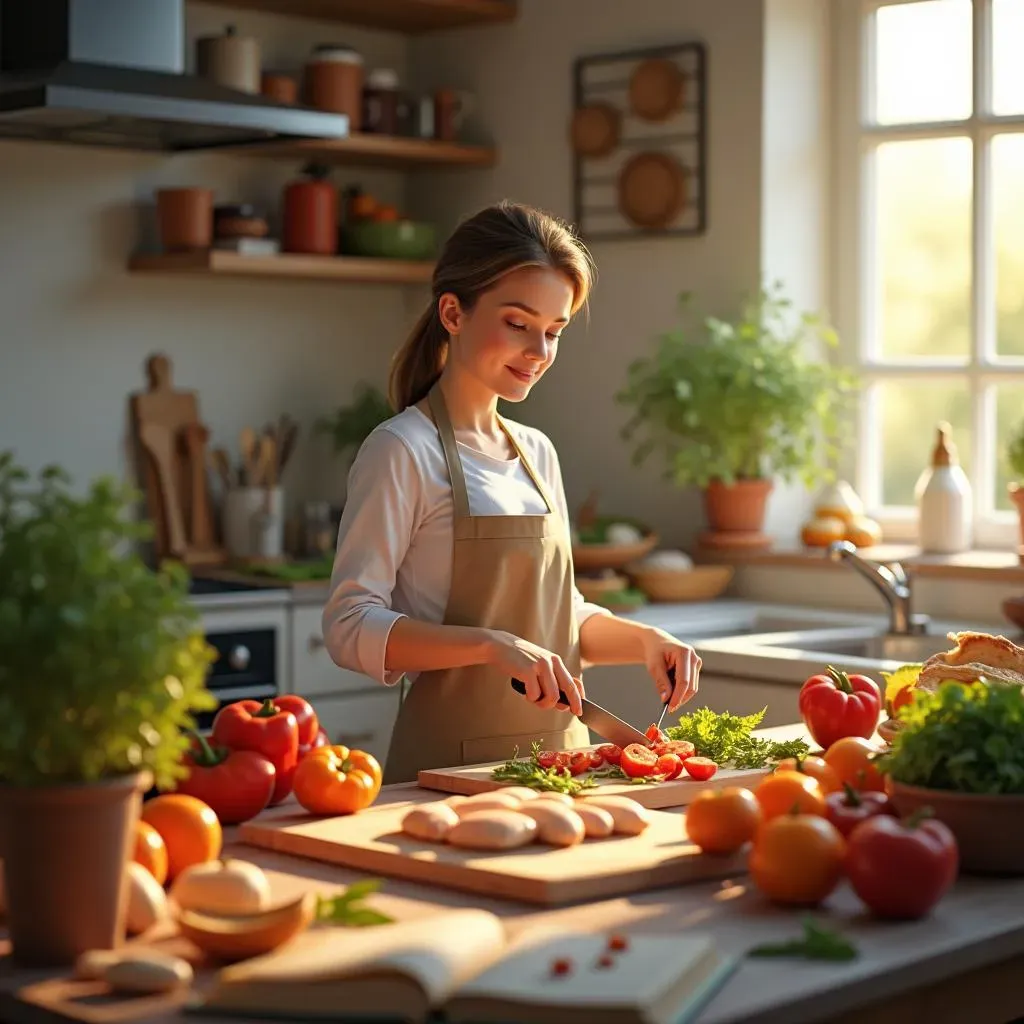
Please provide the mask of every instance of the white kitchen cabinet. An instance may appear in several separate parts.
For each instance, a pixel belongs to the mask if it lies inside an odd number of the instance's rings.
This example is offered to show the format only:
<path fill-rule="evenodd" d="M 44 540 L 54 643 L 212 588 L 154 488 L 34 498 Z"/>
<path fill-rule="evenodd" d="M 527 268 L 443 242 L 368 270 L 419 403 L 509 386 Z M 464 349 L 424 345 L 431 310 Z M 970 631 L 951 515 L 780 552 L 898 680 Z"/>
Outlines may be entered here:
<path fill-rule="evenodd" d="M 381 684 L 365 675 L 340 668 L 333 662 L 325 647 L 321 626 L 321 605 L 293 605 L 291 625 L 290 691 L 307 698 L 315 698 L 323 696 L 337 696 L 371 690 L 381 690 Z"/>
<path fill-rule="evenodd" d="M 384 765 L 399 705 L 399 694 L 397 688 L 384 689 L 378 686 L 378 692 L 353 695 L 314 698 L 312 702 L 322 727 L 327 733 L 332 742 L 370 752 Z"/>

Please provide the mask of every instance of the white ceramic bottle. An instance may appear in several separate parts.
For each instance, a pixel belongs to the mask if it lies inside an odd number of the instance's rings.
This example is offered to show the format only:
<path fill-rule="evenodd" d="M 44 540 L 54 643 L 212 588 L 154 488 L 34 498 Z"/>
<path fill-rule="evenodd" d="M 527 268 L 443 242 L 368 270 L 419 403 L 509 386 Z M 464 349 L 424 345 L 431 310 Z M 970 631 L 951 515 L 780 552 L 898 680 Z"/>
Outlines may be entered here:
<path fill-rule="evenodd" d="M 930 465 L 920 476 L 915 489 L 915 496 L 918 504 L 919 542 L 923 553 L 953 553 L 969 550 L 972 544 L 973 512 L 971 484 L 959 463 L 955 445 L 950 438 L 951 429 L 949 423 L 940 423 Z"/>

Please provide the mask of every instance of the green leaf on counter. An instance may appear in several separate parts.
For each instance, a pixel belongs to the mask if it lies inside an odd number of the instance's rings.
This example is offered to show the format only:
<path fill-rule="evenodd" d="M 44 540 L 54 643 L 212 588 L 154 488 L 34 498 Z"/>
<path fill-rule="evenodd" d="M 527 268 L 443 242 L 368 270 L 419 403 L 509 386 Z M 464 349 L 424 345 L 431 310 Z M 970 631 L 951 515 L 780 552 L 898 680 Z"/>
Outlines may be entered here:
<path fill-rule="evenodd" d="M 810 748 L 803 740 L 795 740 L 782 743 L 752 736 L 753 730 L 759 726 L 768 708 L 747 716 L 738 716 L 728 712 L 719 713 L 705 707 L 681 716 L 677 725 L 669 727 L 666 731 L 670 739 L 687 741 L 693 744 L 698 755 L 712 760 L 721 766 L 747 769 L 764 767 L 788 757 L 797 757 L 808 753 Z"/>
<path fill-rule="evenodd" d="M 393 919 L 373 909 L 360 905 L 363 899 L 375 892 L 381 887 L 381 881 L 376 879 L 368 879 L 352 884 L 342 893 L 329 897 L 318 897 L 315 921 L 319 923 L 358 927 L 391 923 Z"/>
<path fill-rule="evenodd" d="M 540 790 L 559 792 L 574 796 L 582 790 L 596 786 L 594 779 L 589 776 L 572 776 L 568 770 L 555 768 L 544 768 L 536 761 L 540 749 L 538 744 L 534 742 L 531 757 L 522 759 L 518 758 L 518 746 L 514 752 L 512 758 L 492 770 L 493 779 Z"/>
<path fill-rule="evenodd" d="M 777 943 L 767 943 L 752 947 L 748 952 L 748 956 L 760 958 L 788 957 L 837 962 L 844 962 L 856 959 L 859 955 L 859 951 L 848 939 L 836 932 L 819 925 L 806 917 L 803 921 L 803 933 L 801 937 Z"/>

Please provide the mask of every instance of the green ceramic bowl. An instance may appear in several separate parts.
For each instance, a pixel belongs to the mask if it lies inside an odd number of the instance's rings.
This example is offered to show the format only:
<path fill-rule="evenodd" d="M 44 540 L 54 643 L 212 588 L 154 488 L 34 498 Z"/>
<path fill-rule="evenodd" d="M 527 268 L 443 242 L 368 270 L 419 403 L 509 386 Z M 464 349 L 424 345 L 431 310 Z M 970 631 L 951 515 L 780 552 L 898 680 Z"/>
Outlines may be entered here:
<path fill-rule="evenodd" d="M 361 221 L 343 226 L 342 240 L 345 253 L 357 256 L 412 260 L 429 260 L 435 255 L 436 235 L 434 224 L 401 220 L 392 222 Z"/>

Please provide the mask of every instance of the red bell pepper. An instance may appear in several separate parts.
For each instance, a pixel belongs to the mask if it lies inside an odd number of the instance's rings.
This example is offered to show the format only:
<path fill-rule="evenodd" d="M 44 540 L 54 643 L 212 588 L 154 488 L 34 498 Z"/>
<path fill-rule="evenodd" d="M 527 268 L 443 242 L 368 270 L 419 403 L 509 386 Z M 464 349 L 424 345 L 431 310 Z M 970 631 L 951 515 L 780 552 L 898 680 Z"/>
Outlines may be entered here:
<path fill-rule="evenodd" d="M 301 696 L 294 694 L 280 695 L 274 698 L 274 705 L 284 711 L 289 711 L 295 716 L 298 733 L 298 743 L 300 750 L 304 747 L 310 746 L 316 739 L 320 728 L 318 718 L 312 705 Z"/>
<path fill-rule="evenodd" d="M 298 726 L 293 712 L 280 709 L 272 699 L 261 703 L 255 700 L 243 700 L 226 705 L 218 711 L 213 723 L 212 733 L 215 743 L 237 750 L 248 750 L 261 754 L 272 762 L 276 770 L 275 788 L 270 801 L 271 806 L 280 802 L 291 793 L 294 773 L 298 762 Z"/>
<path fill-rule="evenodd" d="M 876 730 L 882 707 L 882 696 L 878 684 L 868 677 L 861 675 L 849 675 L 830 666 L 825 674 L 818 674 L 806 680 L 801 689 L 798 700 L 798 707 L 802 718 L 815 742 L 826 750 L 839 739 L 850 736 L 870 738 Z"/>
<path fill-rule="evenodd" d="M 327 732 L 321 726 L 315 738 L 311 743 L 299 746 L 298 757 L 300 761 L 314 750 L 331 745 Z"/>
<path fill-rule="evenodd" d="M 927 808 L 903 820 L 885 815 L 876 815 L 856 827 L 847 841 L 846 871 L 852 886 L 858 897 L 876 916 L 895 919 L 918 919 L 926 916 L 956 880 L 959 866 L 959 852 L 955 836 L 944 823 L 930 818 Z"/>
<path fill-rule="evenodd" d="M 885 814 L 895 816 L 895 811 L 887 795 L 883 792 L 871 791 L 859 792 L 846 782 L 842 790 L 826 794 L 826 817 L 846 838 L 862 822 L 876 815 Z"/>
<path fill-rule="evenodd" d="M 189 770 L 188 776 L 177 783 L 177 791 L 198 798 L 210 806 L 224 825 L 237 824 L 251 819 L 267 807 L 274 791 L 276 778 L 276 768 L 264 755 L 248 750 L 235 750 L 219 745 L 212 745 L 198 733 L 193 733 L 193 746 L 184 754 L 183 763 Z"/>

